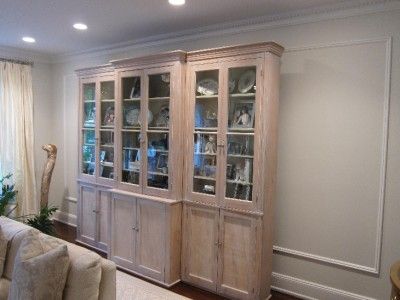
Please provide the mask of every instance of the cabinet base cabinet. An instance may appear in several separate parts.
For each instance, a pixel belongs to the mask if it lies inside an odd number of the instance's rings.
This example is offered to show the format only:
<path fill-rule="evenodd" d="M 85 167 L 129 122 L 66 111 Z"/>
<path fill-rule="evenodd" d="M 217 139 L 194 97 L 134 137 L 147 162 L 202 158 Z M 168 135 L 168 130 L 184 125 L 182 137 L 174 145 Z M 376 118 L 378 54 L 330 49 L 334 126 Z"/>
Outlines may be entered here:
<path fill-rule="evenodd" d="M 182 280 L 191 284 L 234 299 L 260 299 L 259 283 L 261 260 L 261 225 L 262 217 L 246 215 L 221 209 L 195 205 L 185 203 L 183 212 L 183 233 Z"/>
<path fill-rule="evenodd" d="M 107 252 L 108 244 L 108 238 L 109 234 L 108 231 L 110 204 L 111 195 L 107 188 L 99 187 L 89 184 L 83 183 L 78 185 L 79 190 L 78 211 L 77 242 L 84 244 L 100 251 Z"/>
<path fill-rule="evenodd" d="M 166 203 L 138 197 L 118 194 L 113 194 L 111 209 L 111 245 L 109 253 L 109 258 L 113 260 L 118 266 L 139 275 L 156 281 L 165 285 L 172 285 L 180 280 L 181 230 L 181 204 L 178 202 L 170 203 Z"/>

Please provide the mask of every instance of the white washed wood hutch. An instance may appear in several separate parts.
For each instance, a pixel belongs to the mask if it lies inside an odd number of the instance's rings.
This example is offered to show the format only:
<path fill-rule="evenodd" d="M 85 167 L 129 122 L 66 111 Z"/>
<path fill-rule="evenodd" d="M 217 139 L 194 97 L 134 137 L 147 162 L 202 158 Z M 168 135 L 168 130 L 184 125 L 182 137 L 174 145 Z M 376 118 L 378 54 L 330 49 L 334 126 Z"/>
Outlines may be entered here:
<path fill-rule="evenodd" d="M 264 299 L 269 296 L 272 261 L 272 234 L 273 200 L 275 188 L 277 126 L 281 46 L 272 42 L 261 43 L 188 52 L 176 51 L 143 57 L 113 61 L 109 65 L 77 70 L 80 81 L 79 175 L 78 182 L 79 192 L 77 241 L 105 252 L 121 268 L 167 286 L 171 286 L 181 280 L 216 293 L 235 299 Z"/>

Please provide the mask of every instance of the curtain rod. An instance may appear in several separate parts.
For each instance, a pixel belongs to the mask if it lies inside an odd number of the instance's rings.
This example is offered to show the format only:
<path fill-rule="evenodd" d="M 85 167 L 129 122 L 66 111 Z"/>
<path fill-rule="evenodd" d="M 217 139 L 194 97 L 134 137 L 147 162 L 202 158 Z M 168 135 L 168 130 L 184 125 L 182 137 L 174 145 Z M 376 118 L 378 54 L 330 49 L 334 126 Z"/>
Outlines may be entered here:
<path fill-rule="evenodd" d="M 18 64 L 27 65 L 33 66 L 33 62 L 29 61 L 25 61 L 16 59 L 2 58 L 0 56 L 0 61 L 9 62 Z"/>

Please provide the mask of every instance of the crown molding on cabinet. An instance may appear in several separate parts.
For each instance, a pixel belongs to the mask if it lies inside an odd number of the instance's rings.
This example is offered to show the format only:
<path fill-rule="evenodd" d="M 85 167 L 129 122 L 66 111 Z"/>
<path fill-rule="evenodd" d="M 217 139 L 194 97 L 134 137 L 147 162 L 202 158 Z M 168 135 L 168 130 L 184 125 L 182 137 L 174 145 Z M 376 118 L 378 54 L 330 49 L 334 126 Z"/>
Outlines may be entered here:
<path fill-rule="evenodd" d="M 89 76 L 101 73 L 105 73 L 114 71 L 114 67 L 110 64 L 104 64 L 104 65 L 92 67 L 84 68 L 76 70 L 76 73 L 80 76 Z"/>
<path fill-rule="evenodd" d="M 266 16 L 207 26 L 203 27 L 164 34 L 156 35 L 148 37 L 86 50 L 55 55 L 51 58 L 54 63 L 60 63 L 105 55 L 111 55 L 133 50 L 159 46 L 217 36 L 242 33 L 277 27 L 310 23 L 326 20 L 336 19 L 396 10 L 400 10 L 400 1 L 396 0 L 375 0 L 366 2 L 364 1 L 356 0 L 354 1 L 342 1 L 337 4 L 320 7 L 313 9 L 306 9 L 284 14 L 279 14 L 270 16 Z"/>
<path fill-rule="evenodd" d="M 211 58 L 219 58 L 230 57 L 236 55 L 245 55 L 258 53 L 263 52 L 270 52 L 280 57 L 281 57 L 284 50 L 282 46 L 274 42 L 263 42 L 259 43 L 224 47 L 187 52 L 187 62 L 197 61 Z"/>
<path fill-rule="evenodd" d="M 175 51 L 165 52 L 163 53 L 145 56 L 130 58 L 125 59 L 113 60 L 110 63 L 116 68 L 134 67 L 145 66 L 151 64 L 155 64 L 173 62 L 179 61 L 184 63 L 186 59 L 186 52 L 181 50 L 177 50 Z"/>

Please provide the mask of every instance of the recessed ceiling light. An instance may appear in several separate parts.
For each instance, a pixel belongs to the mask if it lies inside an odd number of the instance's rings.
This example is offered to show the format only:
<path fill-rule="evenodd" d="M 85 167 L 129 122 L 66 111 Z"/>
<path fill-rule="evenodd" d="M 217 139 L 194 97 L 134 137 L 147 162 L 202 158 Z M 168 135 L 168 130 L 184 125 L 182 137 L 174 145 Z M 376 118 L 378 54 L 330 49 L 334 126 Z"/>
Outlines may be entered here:
<path fill-rule="evenodd" d="M 37 41 L 32 37 L 26 36 L 22 38 L 23 41 L 29 43 L 34 43 Z"/>
<path fill-rule="evenodd" d="M 172 5 L 179 6 L 185 4 L 185 0 L 168 0 L 168 2 Z"/>
<path fill-rule="evenodd" d="M 80 23 L 76 23 L 72 26 L 76 29 L 79 30 L 87 30 L 88 26 L 86 24 Z"/>

